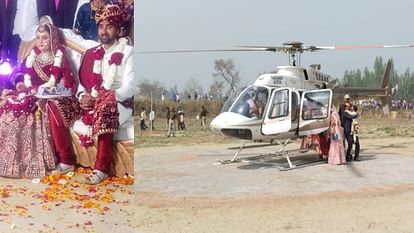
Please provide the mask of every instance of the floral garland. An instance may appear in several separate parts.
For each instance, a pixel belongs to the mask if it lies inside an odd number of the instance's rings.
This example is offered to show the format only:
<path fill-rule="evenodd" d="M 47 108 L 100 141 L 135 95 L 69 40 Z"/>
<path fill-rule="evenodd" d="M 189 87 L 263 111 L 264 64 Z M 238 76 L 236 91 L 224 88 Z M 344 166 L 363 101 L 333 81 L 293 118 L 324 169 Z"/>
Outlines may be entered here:
<path fill-rule="evenodd" d="M 79 138 L 80 145 L 84 147 L 88 147 L 93 145 L 93 143 L 92 138 L 87 135 L 80 135 Z"/>
<path fill-rule="evenodd" d="M 129 42 L 124 38 L 119 39 L 119 43 L 116 47 L 112 53 L 108 62 L 109 66 L 108 74 L 106 76 L 103 80 L 102 73 L 102 65 L 103 59 L 105 52 L 104 47 L 100 46 L 93 52 L 95 60 L 94 59 L 93 72 L 90 78 L 94 81 L 95 85 L 96 86 L 92 87 L 91 95 L 96 98 L 98 95 L 98 91 L 102 89 L 102 87 L 107 90 L 110 90 L 115 78 L 116 74 L 116 66 L 120 65 L 122 61 L 123 55 L 122 50 L 123 52 L 125 45 Z"/>
<path fill-rule="evenodd" d="M 56 79 L 61 76 L 61 67 L 63 58 L 63 54 L 61 50 L 59 49 L 58 49 L 54 57 L 54 62 L 52 66 L 50 68 L 51 76 L 50 74 L 50 79 L 44 84 L 41 86 L 52 87 L 56 84 Z M 28 71 L 24 76 L 24 83 L 27 88 L 32 87 L 31 78 L 34 74 L 33 64 L 34 64 L 36 58 L 41 52 L 37 46 L 35 46 L 31 51 L 30 55 L 27 57 L 26 62 L 26 67 Z"/>
<path fill-rule="evenodd" d="M 92 87 L 91 94 L 95 99 L 98 95 L 100 90 L 104 89 L 109 91 L 115 79 L 117 67 L 121 64 L 123 57 L 123 52 L 125 45 L 129 42 L 124 38 L 120 38 L 119 43 L 111 54 L 108 62 L 109 66 L 108 72 L 104 80 L 102 76 L 102 71 L 103 59 L 105 52 L 104 47 L 100 46 L 93 51 L 93 54 L 95 59 L 93 65 L 93 71 L 90 75 L 90 80 L 92 80 L 95 85 Z M 81 119 L 84 124 L 88 126 L 93 125 L 94 118 L 93 117 L 94 111 L 87 111 Z M 84 147 L 88 147 L 93 145 L 92 139 L 90 135 L 80 135 L 79 139 L 80 145 Z"/>
<path fill-rule="evenodd" d="M 16 96 L 12 95 L 7 100 L 7 101 L 2 109 L 3 112 L 12 112 L 14 116 L 14 117 L 18 118 L 19 116 L 24 114 L 27 115 L 34 112 L 36 108 L 36 99 L 35 97 L 30 95 L 26 95 L 25 93 L 20 93 Z"/>

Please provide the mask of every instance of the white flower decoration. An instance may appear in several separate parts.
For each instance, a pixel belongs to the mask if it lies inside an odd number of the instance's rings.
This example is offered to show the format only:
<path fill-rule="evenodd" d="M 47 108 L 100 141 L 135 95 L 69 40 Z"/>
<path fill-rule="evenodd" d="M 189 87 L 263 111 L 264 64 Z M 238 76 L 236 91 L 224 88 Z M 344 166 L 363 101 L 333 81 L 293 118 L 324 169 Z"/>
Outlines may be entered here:
<path fill-rule="evenodd" d="M 96 87 L 93 87 L 91 93 L 92 97 L 96 98 L 98 95 L 98 91 L 94 88 Z"/>
<path fill-rule="evenodd" d="M 98 74 L 100 74 L 102 71 L 102 61 L 100 60 L 95 60 L 94 63 L 93 69 L 93 73 Z"/>
<path fill-rule="evenodd" d="M 31 77 L 29 74 L 24 74 L 24 84 L 26 88 L 28 88 L 32 86 Z"/>
<path fill-rule="evenodd" d="M 106 76 L 105 74 L 105 77 L 102 75 L 102 87 L 107 90 L 110 90 L 114 82 L 115 76 L 116 76 L 117 66 L 116 64 L 110 64 L 108 72 Z M 112 58 L 112 54 L 117 53 L 121 53 L 124 49 L 125 45 L 127 45 L 128 41 L 128 40 L 124 38 L 120 38 L 118 41 L 119 43 L 112 53 L 108 56 Z M 95 60 L 94 63 L 93 69 L 93 73 L 98 74 L 102 74 L 102 64 L 102 60 Z M 91 92 L 92 94 L 95 93 L 97 97 L 98 94 L 94 87 Z"/>
<path fill-rule="evenodd" d="M 55 55 L 54 62 L 54 66 L 58 67 L 62 67 L 61 66 L 63 55 L 63 53 L 59 50 L 58 50 Z"/>

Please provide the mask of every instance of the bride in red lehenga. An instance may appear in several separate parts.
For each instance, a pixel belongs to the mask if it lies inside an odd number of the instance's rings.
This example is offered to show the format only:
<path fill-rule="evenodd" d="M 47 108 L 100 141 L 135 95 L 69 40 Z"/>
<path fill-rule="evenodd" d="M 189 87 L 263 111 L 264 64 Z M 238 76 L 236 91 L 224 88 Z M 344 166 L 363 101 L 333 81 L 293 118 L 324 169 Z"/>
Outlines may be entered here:
<path fill-rule="evenodd" d="M 75 89 L 75 81 L 63 47 L 60 42 L 57 28 L 48 23 L 40 25 L 36 32 L 36 44 L 29 55 L 22 64 L 22 71 L 24 75 L 24 81 L 16 84 L 17 89 L 12 91 L 3 91 L 1 99 L 0 112 L 0 176 L 16 178 L 39 178 L 48 174 L 48 172 L 56 168 L 56 154 L 64 147 L 71 146 L 68 126 L 81 116 L 78 100 L 74 97 Z M 52 98 L 44 98 L 36 94 L 39 89 L 52 91 L 47 95 Z M 65 98 L 58 93 L 65 93 Z"/>
<path fill-rule="evenodd" d="M 344 136 L 342 127 L 340 125 L 340 117 L 336 110 L 335 106 L 332 105 L 331 114 L 330 126 L 329 131 L 330 139 L 331 139 L 329 151 L 328 163 L 337 165 L 344 164 L 346 163 L 344 146 L 343 143 L 343 138 Z"/>

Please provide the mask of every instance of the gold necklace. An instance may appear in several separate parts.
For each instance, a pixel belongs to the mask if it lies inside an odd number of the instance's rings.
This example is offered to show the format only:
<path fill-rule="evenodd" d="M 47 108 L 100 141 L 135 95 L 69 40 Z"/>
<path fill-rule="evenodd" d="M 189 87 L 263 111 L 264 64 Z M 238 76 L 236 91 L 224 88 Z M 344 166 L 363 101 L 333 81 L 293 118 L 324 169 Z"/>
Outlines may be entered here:
<path fill-rule="evenodd" d="M 38 61 L 42 66 L 46 65 L 51 64 L 54 62 L 54 56 L 53 56 L 49 53 L 42 53 L 37 56 L 36 57 L 36 61 Z"/>

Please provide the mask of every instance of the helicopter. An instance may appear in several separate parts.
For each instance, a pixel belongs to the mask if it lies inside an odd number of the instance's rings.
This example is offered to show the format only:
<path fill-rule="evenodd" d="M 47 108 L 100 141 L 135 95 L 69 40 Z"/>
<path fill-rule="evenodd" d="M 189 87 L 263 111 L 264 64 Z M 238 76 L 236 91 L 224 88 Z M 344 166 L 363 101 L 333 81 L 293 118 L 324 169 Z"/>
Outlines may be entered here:
<path fill-rule="evenodd" d="M 212 49 L 190 50 L 162 51 L 162 53 L 203 52 L 248 51 L 265 51 L 286 53 L 289 57 L 289 66 L 278 66 L 275 71 L 259 75 L 253 84 L 244 88 L 238 93 L 226 101 L 220 114 L 211 121 L 210 127 L 226 136 L 245 140 L 231 160 L 218 161 L 223 164 L 239 162 L 238 156 L 248 142 L 277 142 L 281 147 L 277 155 L 284 155 L 288 162 L 289 166 L 280 170 L 292 169 L 296 167 L 291 161 L 285 148 L 290 140 L 318 134 L 325 132 L 329 129 L 331 108 L 333 102 L 347 94 L 354 98 L 365 97 L 380 97 L 383 104 L 384 113 L 388 114 L 391 100 L 391 89 L 389 85 L 390 71 L 392 65 L 390 59 L 386 65 L 381 84 L 378 88 L 357 88 L 341 87 L 337 84 L 338 80 L 320 71 L 321 66 L 317 64 L 305 68 L 300 66 L 301 53 L 325 50 L 355 49 L 374 48 L 391 48 L 414 47 L 414 45 L 389 45 L 345 46 L 309 46 L 297 41 L 289 41 L 280 46 L 242 46 L 232 49 Z M 281 144 L 279 140 L 285 141 Z"/>

